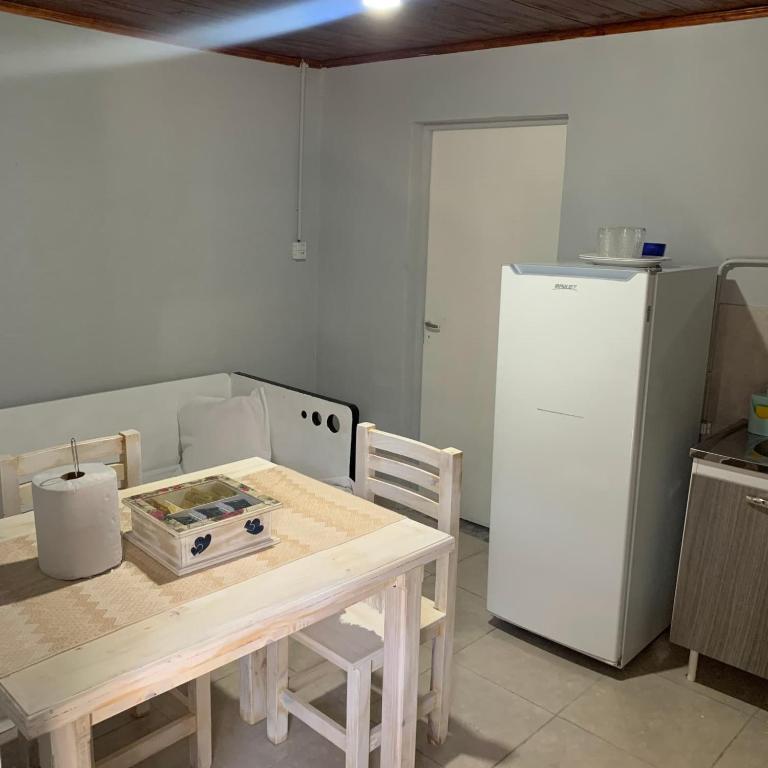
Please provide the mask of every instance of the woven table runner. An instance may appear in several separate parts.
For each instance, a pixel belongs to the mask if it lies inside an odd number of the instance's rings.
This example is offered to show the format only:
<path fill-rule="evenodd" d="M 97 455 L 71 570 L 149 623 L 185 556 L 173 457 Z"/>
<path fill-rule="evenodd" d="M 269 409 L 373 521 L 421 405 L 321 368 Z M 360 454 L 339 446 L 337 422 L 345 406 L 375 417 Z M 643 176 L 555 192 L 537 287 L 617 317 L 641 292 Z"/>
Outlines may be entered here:
<path fill-rule="evenodd" d="M 92 579 L 70 582 L 52 579 L 42 574 L 38 568 L 35 534 L 0 541 L 0 677 L 196 599 L 252 578 L 298 559 L 365 535 L 402 519 L 398 514 L 285 468 L 276 467 L 236 477 L 281 501 L 283 506 L 272 513 L 273 534 L 281 539 L 275 546 L 183 577 L 178 577 L 124 539 L 124 561 L 117 569 Z M 123 530 L 130 529 L 130 514 L 123 507 Z"/>

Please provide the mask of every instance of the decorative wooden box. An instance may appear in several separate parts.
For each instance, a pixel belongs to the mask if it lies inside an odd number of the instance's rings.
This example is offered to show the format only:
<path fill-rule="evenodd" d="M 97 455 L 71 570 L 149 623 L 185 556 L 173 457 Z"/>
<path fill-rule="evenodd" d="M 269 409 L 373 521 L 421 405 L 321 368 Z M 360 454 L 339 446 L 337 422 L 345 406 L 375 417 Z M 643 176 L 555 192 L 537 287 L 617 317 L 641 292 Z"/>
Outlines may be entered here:
<path fill-rule="evenodd" d="M 214 476 L 130 497 L 124 500 L 131 511 L 132 531 L 125 535 L 133 543 L 177 575 L 183 575 L 274 545 L 278 540 L 271 536 L 271 512 L 281 506 L 280 502 L 243 483 L 224 476 Z"/>

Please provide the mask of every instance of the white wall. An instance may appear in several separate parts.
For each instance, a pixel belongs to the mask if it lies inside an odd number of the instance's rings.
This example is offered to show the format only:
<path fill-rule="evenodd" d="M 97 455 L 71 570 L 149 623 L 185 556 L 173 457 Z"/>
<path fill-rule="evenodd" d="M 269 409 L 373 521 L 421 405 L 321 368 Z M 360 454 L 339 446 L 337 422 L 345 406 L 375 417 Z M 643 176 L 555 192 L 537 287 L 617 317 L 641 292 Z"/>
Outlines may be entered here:
<path fill-rule="evenodd" d="M 650 239 L 669 243 L 670 254 L 680 261 L 715 263 L 727 257 L 767 255 L 768 137 L 768 21 L 754 21 L 553 43 L 329 70 L 325 82 L 318 381 L 320 389 L 359 403 L 362 415 L 391 430 L 413 433 L 418 423 L 419 342 L 423 308 L 423 262 L 410 229 L 416 206 L 409 177 L 418 160 L 418 122 L 569 115 L 559 258 L 570 259 L 595 246 L 597 228 L 604 224 L 645 224 Z M 526 255 L 510 252 L 509 261 L 524 260 Z"/>
<path fill-rule="evenodd" d="M 290 243 L 294 238 L 298 73 L 295 68 L 189 51 L 0 13 L 0 406 L 238 368 L 304 387 L 314 386 L 317 263 L 297 264 L 290 261 Z M 316 247 L 314 210 L 310 207 L 306 221 L 311 248 Z M 309 135 L 311 152 L 317 136 Z"/>
<path fill-rule="evenodd" d="M 305 224 L 311 260 L 295 265 L 288 256 L 294 230 L 298 72 L 293 68 L 189 51 L 0 13 L 0 406 L 240 367 L 354 401 L 384 428 L 413 433 L 417 429 L 424 263 L 418 247 L 419 211 L 409 175 L 419 166 L 419 123 L 558 115 L 570 117 L 559 258 L 569 258 L 594 246 L 595 230 L 603 223 L 642 223 L 680 259 L 713 263 L 729 256 L 765 256 L 768 110 L 764 81 L 768 65 L 768 21 L 743 22 L 366 65 L 311 74 Z M 754 302 L 767 293 L 747 279 L 742 290 Z"/>

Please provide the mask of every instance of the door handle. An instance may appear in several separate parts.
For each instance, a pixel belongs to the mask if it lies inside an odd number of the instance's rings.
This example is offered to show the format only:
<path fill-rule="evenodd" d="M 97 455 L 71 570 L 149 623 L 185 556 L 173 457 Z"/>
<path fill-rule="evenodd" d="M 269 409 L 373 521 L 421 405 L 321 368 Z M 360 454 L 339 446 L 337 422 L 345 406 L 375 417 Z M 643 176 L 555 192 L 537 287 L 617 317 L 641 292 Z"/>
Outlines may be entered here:
<path fill-rule="evenodd" d="M 440 325 L 429 321 L 425 321 L 424 326 L 427 331 L 431 333 L 440 333 Z"/>
<path fill-rule="evenodd" d="M 759 497 L 751 496 L 746 496 L 747 503 L 761 511 L 768 513 L 768 500 Z"/>

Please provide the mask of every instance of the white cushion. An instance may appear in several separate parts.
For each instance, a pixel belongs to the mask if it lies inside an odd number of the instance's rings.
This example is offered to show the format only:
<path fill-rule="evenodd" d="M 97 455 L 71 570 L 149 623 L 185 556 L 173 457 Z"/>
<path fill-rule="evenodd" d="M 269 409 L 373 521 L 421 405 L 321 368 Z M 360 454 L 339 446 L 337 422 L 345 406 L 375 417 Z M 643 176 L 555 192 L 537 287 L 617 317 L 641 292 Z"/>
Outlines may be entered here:
<path fill-rule="evenodd" d="M 262 389 L 253 389 L 252 395 L 228 398 L 196 397 L 179 409 L 178 416 L 183 472 L 190 472 L 251 457 L 271 458 L 271 446 L 268 414 L 265 395 Z"/>
<path fill-rule="evenodd" d="M 146 470 L 143 470 L 142 475 L 142 483 L 148 483 L 171 478 L 185 474 L 180 463 L 178 464 Z"/>
<path fill-rule="evenodd" d="M 17 454 L 68 443 L 73 435 L 80 441 L 115 434 L 121 430 L 136 429 L 141 433 L 143 478 L 146 482 L 171 476 L 162 472 L 180 464 L 178 413 L 180 408 L 194 398 L 201 396 L 219 398 L 229 397 L 231 391 L 230 376 L 224 372 L 213 375 L 98 393 L 53 401 L 0 409 L 0 454 Z M 237 394 L 248 394 L 253 390 L 254 382 L 249 390 Z"/>
<path fill-rule="evenodd" d="M 329 485 L 349 493 L 354 493 L 354 484 L 351 478 L 344 476 L 340 477 L 324 478 L 323 482 Z"/>

